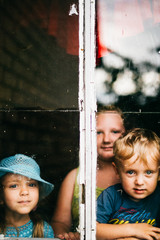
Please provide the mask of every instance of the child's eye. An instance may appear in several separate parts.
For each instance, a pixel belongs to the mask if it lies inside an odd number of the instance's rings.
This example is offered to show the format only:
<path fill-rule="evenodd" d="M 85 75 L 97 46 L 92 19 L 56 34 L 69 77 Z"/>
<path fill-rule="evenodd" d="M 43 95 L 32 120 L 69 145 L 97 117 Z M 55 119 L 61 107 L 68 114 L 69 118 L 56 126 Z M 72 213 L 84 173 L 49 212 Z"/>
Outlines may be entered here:
<path fill-rule="evenodd" d="M 97 131 L 97 135 L 98 135 L 102 134 L 102 131 Z"/>
<path fill-rule="evenodd" d="M 120 132 L 119 130 L 113 130 L 112 133 L 117 134 L 121 133 Z"/>
<path fill-rule="evenodd" d="M 128 170 L 130 171 L 127 171 L 128 176 L 129 175 L 133 175 L 135 172 L 132 170 Z"/>
<path fill-rule="evenodd" d="M 29 183 L 29 187 L 37 187 L 38 185 L 38 183 Z"/>
<path fill-rule="evenodd" d="M 147 170 L 146 173 L 147 175 L 151 175 L 153 172 L 151 170 Z"/>
<path fill-rule="evenodd" d="M 18 185 L 17 184 L 13 184 L 8 187 L 10 188 L 14 188 L 12 189 L 18 188 Z"/>

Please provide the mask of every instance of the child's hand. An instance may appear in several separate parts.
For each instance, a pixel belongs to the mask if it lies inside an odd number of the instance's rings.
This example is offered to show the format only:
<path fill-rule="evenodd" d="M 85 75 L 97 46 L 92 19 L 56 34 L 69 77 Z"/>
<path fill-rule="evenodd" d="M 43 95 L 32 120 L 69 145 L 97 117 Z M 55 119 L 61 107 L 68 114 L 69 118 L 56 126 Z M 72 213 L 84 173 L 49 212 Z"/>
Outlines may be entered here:
<path fill-rule="evenodd" d="M 77 232 L 71 232 L 67 233 L 58 234 L 55 236 L 61 239 L 68 240 L 80 240 L 80 234 Z"/>
<path fill-rule="evenodd" d="M 134 237 L 127 237 L 123 238 L 118 238 L 115 240 L 142 240 L 142 239 Z"/>
<path fill-rule="evenodd" d="M 132 224 L 131 223 L 131 228 L 133 232 L 133 236 L 135 236 L 137 238 L 141 239 L 152 240 L 154 239 L 159 240 L 160 238 L 160 228 L 156 227 L 153 226 L 146 223 L 139 223 L 137 224 L 133 224 L 134 226 L 134 228 L 132 228 Z"/>

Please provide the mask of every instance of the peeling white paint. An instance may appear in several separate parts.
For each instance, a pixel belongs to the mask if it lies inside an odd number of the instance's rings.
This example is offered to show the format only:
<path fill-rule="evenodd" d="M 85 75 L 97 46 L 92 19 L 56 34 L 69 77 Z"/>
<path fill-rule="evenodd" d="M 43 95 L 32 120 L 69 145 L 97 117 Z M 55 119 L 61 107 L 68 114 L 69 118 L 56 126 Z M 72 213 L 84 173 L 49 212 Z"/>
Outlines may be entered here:
<path fill-rule="evenodd" d="M 80 240 L 96 240 L 96 197 L 95 193 L 96 185 L 96 165 L 97 161 L 96 128 L 96 96 L 94 75 L 95 65 L 95 1 L 83 0 L 79 0 L 79 98 L 80 120 L 80 147 L 79 151 L 80 163 L 79 167 L 80 193 L 80 227 L 79 225 L 80 233 Z"/>
<path fill-rule="evenodd" d="M 72 4 L 70 7 L 69 16 L 73 15 L 75 15 L 73 14 L 78 15 L 77 8 L 76 4 Z"/>

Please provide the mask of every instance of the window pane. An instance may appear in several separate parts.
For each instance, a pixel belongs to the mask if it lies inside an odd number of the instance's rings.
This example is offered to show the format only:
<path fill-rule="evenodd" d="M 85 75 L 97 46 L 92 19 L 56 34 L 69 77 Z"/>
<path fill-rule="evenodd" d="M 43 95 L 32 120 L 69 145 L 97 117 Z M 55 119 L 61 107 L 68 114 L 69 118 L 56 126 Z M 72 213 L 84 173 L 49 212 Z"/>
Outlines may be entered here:
<path fill-rule="evenodd" d="M 50 219 L 51 216 L 55 207 L 57 195 L 62 180 L 67 173 L 78 165 L 78 151 L 79 147 L 78 138 L 78 120 L 79 116 L 78 112 L 58 112 L 38 111 L 40 112 L 32 111 L 8 111 L 10 112 L 0 111 L 0 147 L 1 151 L 0 156 L 0 160 L 4 157 L 18 153 L 22 153 L 29 156 L 33 157 L 38 163 L 40 165 L 42 178 L 54 184 L 55 186 L 54 190 L 48 198 L 40 203 L 39 211 L 43 214 L 44 219 Z"/>
<path fill-rule="evenodd" d="M 78 15 L 74 14 L 69 15 L 71 1 L 46 0 L 35 0 L 37 1 L 26 0 L 22 1 L 18 0 L 5 0 L 0 3 L 0 62 L 0 89 L 1 93 L 0 100 L 0 108 L 8 109 L 13 108 L 55 109 L 60 108 L 72 108 L 77 109 L 78 105 Z"/>
<path fill-rule="evenodd" d="M 129 1 L 123 0 L 116 0 L 112 1 L 106 0 L 97 0 L 97 20 L 98 42 L 97 66 L 96 71 L 97 95 L 97 100 L 99 104 L 117 104 L 127 111 L 140 111 L 138 110 L 159 112 L 160 77 L 159 71 L 160 61 L 160 15 L 159 11 L 160 7 L 160 2 L 155 0 L 138 1 L 136 0 Z"/>
<path fill-rule="evenodd" d="M 33 157 L 40 164 L 42 178 L 54 184 L 54 190 L 45 200 L 40 202 L 38 210 L 42 215 L 44 219 L 50 221 L 56 205 L 57 196 L 62 181 L 68 172 L 79 165 L 79 113 L 78 104 L 79 64 L 78 47 L 79 49 L 78 33 L 79 29 L 78 0 L 75 1 L 69 0 L 11 0 L 0 1 L 0 107 L 0 142 L 1 146 L 0 159 L 19 153 Z"/>

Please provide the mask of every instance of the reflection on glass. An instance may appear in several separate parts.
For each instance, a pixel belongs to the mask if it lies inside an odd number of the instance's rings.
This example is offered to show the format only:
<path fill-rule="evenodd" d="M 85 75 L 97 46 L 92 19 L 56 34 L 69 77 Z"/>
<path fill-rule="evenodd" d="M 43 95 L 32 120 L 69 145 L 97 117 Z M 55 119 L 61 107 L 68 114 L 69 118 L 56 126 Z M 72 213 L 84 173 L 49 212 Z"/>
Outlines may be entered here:
<path fill-rule="evenodd" d="M 70 12 L 71 0 L 64 1 L 54 0 L 33 0 L 6 0 L 0 2 L 0 89 L 1 93 L 0 100 L 0 108 L 7 109 L 13 108 L 44 109 L 71 108 L 78 109 L 78 16 L 77 12 Z M 74 9 L 77 9 L 77 4 L 75 3 Z"/>
<path fill-rule="evenodd" d="M 122 108 L 135 110 L 142 107 L 147 110 L 151 109 L 157 111 L 156 107 L 152 108 L 153 102 L 157 102 L 160 90 L 160 76 L 159 72 L 160 60 L 160 15 L 159 11 L 160 7 L 160 2 L 155 0 L 148 1 L 134 0 L 129 1 L 125 0 L 116 0 L 112 1 L 106 0 L 97 0 L 97 15 L 98 49 L 99 64 L 98 64 L 95 72 L 97 88 L 97 100 L 99 104 L 111 104 L 116 103 L 120 104 Z M 124 100 L 134 103 L 131 108 L 124 106 Z"/>

